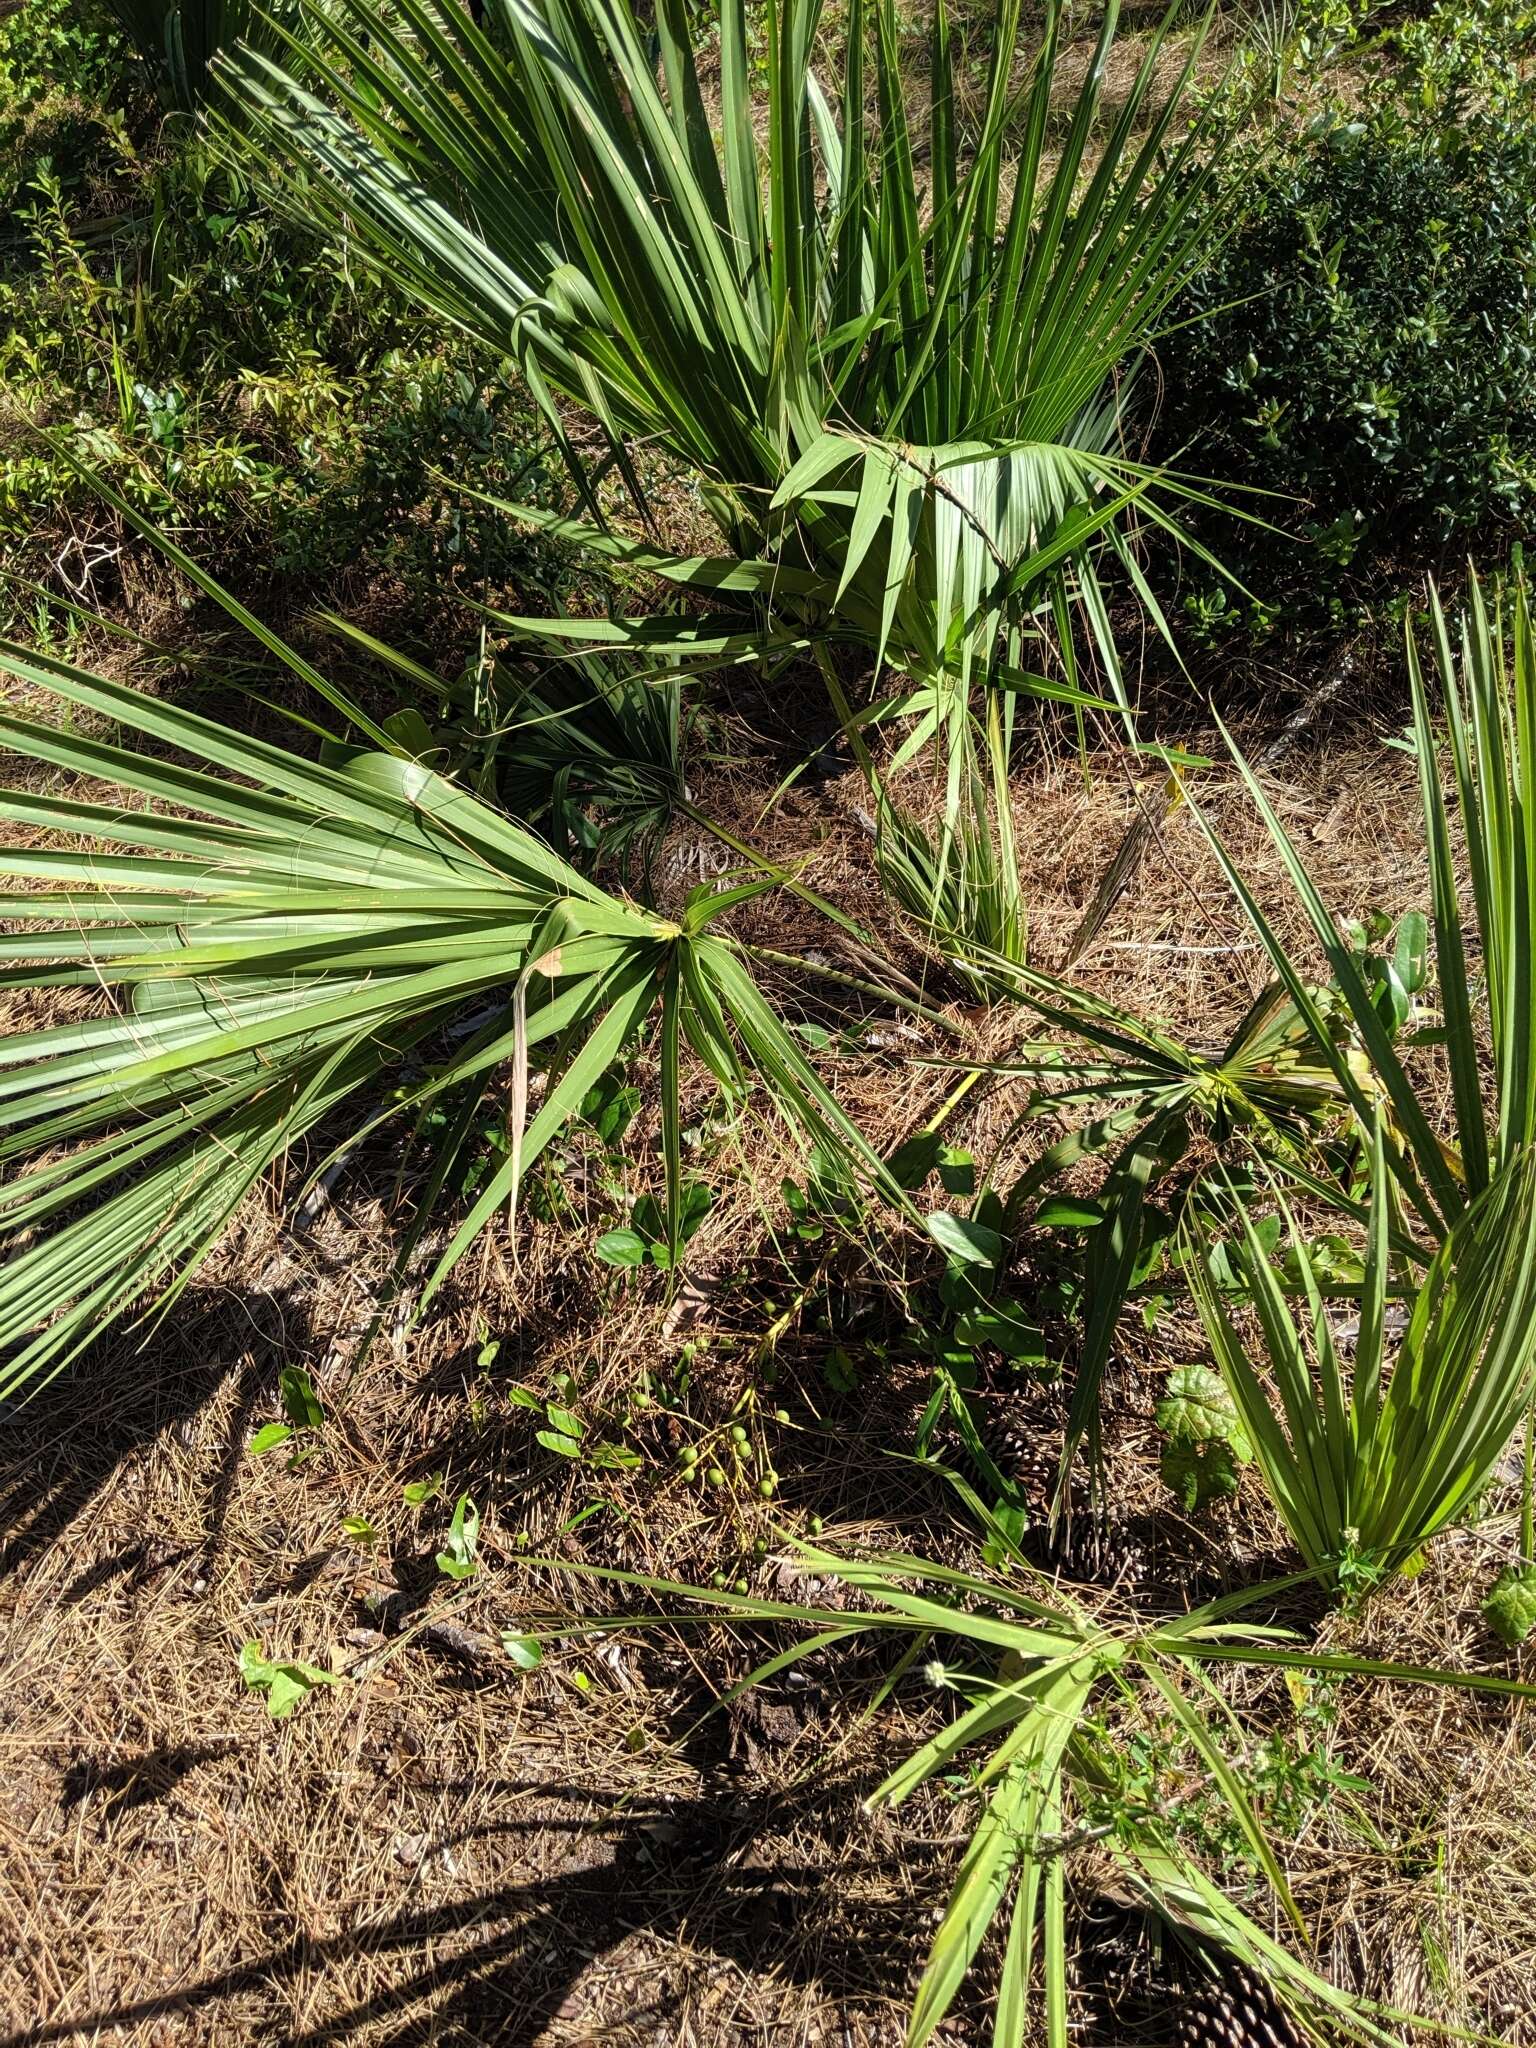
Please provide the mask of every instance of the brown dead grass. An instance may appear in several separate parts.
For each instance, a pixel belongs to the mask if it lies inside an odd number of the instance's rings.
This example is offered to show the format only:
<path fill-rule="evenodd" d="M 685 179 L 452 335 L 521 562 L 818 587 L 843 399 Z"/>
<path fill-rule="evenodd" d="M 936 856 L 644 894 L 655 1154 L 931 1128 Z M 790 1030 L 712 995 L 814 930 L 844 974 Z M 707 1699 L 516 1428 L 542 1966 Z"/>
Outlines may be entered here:
<path fill-rule="evenodd" d="M 521 1267 L 491 1248 L 420 1330 L 394 1325 L 355 1379 L 347 1363 L 387 1270 L 393 1149 L 365 1150 L 305 1229 L 278 1192 L 251 1212 L 164 1323 L 115 1338 L 10 1420 L 0 1579 L 0 1926 L 4 2042 L 176 2043 L 893 2044 L 959 1839 L 961 1813 L 937 1796 L 892 1819 L 862 1816 L 859 1800 L 931 1711 L 921 1686 L 861 1725 L 866 1667 L 824 1668 L 783 1726 L 699 1713 L 746 1664 L 721 1633 L 551 1642 L 543 1669 L 523 1677 L 496 1643 L 548 1602 L 525 1552 L 785 1589 L 784 1569 L 755 1550 L 815 1512 L 847 1540 L 955 1546 L 944 1500 L 895 1460 L 927 1393 L 923 1365 L 853 1344 L 861 1385 L 839 1396 L 825 1382 L 824 1297 L 874 1307 L 885 1339 L 915 1250 L 894 1242 L 782 1260 L 777 1181 L 796 1164 L 773 1131 L 755 1128 L 700 1155 L 716 1196 L 679 1303 L 597 1268 L 587 1247 L 620 1211 L 602 1163 L 573 1144 L 530 1209 Z M 1353 1686 L 1319 1739 L 1371 1790 L 1314 1812 L 1292 1850 L 1294 1880 L 1338 1980 L 1518 2044 L 1536 2039 L 1529 1956 L 1536 1929 L 1528 1713 L 1436 1694 Z M 1081 968 L 1103 992 L 1215 1040 L 1243 1011 L 1262 971 L 1188 811 L 1175 811 Z M 1277 764 L 1270 791 L 1344 912 L 1421 901 L 1404 764 L 1359 730 Z M 1187 1526 L 1160 1495 L 1151 1412 L 1168 1362 L 1198 1353 L 1185 1318 L 1119 1355 L 1111 1372 L 1113 1491 L 1168 1587 L 1208 1585 L 1283 1551 L 1252 1485 L 1238 1510 Z M 1076 758 L 1043 745 L 1018 779 L 1017 822 L 1041 958 L 1058 954 L 1149 785 L 1102 758 L 1085 792 Z M 1474 1605 L 1508 1513 L 1336 1634 L 1380 1653 L 1469 1666 L 1489 1661 Z M 802 789 L 758 835 L 836 899 L 877 914 L 855 777 Z M 911 1058 L 932 1049 L 888 1026 L 828 1068 L 872 1136 L 891 1143 L 935 1113 L 954 1077 Z M 544 1393 L 567 1371 L 591 1436 L 635 1445 L 636 1471 L 581 1468 L 540 1452 L 510 1387 Z M 308 1368 L 333 1415 L 317 1453 L 297 1468 L 247 1453 L 285 1362 Z M 236 1676 L 242 1642 L 347 1674 L 277 1725 Z M 702 803 L 748 825 L 780 770 L 737 731 Z M 677 1439 L 719 1450 L 738 1415 L 753 1437 L 742 1479 L 701 1495 L 676 1476 Z M 1198 787 L 1250 873 L 1272 878 L 1273 859 L 1230 773 L 1211 771 Z M 1059 1389 L 983 1386 L 984 1412 L 1053 1448 L 1064 1417 Z M 482 1573 L 454 1590 L 431 1561 L 460 1490 L 483 1512 Z M 1020 1095 L 1004 1083 L 967 1106 L 949 1135 L 984 1154 L 1004 1137 Z M 631 1194 L 658 1180 L 653 1131 L 642 1117 L 614 1168 Z M 758 909 L 756 937 L 793 953 L 812 941 L 805 920 Z M 677 1407 L 633 1405 L 636 1386 L 674 1392 L 685 1345 L 697 1347 Z M 1019 1023 L 971 1018 L 974 1048 L 1004 1054 Z M 663 854 L 684 886 L 709 853 L 680 836 Z M 1249 1703 L 1281 1727 L 1296 1713 L 1275 1685 Z M 412 1510 L 402 1486 L 442 1471 L 442 1493 Z M 379 1540 L 366 1549 L 342 1537 L 342 1516 L 366 1516 Z M 946 2038 L 984 2039 L 980 2010 L 964 2010 Z M 771 1506 L 751 1483 L 768 1460 L 781 1477 Z M 1055 1133 L 1031 1126 L 1015 1163 Z"/>
<path fill-rule="evenodd" d="M 678 1299 L 596 1267 L 589 1245 L 660 1172 L 653 1122 L 642 1115 L 615 1163 L 572 1144 L 525 1207 L 519 1267 L 497 1246 L 469 1260 L 422 1328 L 393 1323 L 356 1376 L 349 1360 L 383 1286 L 395 1233 L 393 1144 L 366 1147 L 304 1228 L 280 1189 L 252 1209 L 164 1322 L 115 1336 L 6 1423 L 0 1547 L 0 2048 L 57 2042 L 185 2048 L 241 2043 L 632 2048 L 892 2048 L 963 1837 L 964 1809 L 937 1795 L 894 1816 L 865 1816 L 860 1801 L 934 1711 L 917 1685 L 862 1724 L 868 1664 L 816 1667 L 793 1713 L 700 1716 L 749 1659 L 723 1631 L 549 1639 L 542 1670 L 520 1675 L 497 1636 L 535 1623 L 551 1596 L 529 1553 L 794 1594 L 773 1539 L 823 1516 L 828 1539 L 959 1551 L 947 1499 L 899 1459 L 929 1390 L 924 1363 L 900 1354 L 903 1294 L 924 1253 L 896 1240 L 805 1251 L 781 1244 L 780 1178 L 801 1168 L 772 1128 L 713 1138 L 697 1162 L 716 1194 Z M 1305 1736 L 1370 1787 L 1316 1808 L 1287 1850 L 1294 1888 L 1336 1981 L 1519 2047 L 1536 2042 L 1536 1749 L 1530 1710 L 1438 1692 L 1349 1684 Z M 1016 821 L 1039 959 L 1057 962 L 1125 831 L 1145 809 L 1160 820 L 1149 855 L 1077 970 L 1104 995 L 1218 1044 L 1264 981 L 1261 960 L 1187 810 L 1163 817 L 1160 785 L 1104 755 L 1087 790 L 1070 746 L 1043 734 L 1017 780 Z M 857 777 L 799 783 L 764 827 L 762 801 L 828 719 L 819 693 L 754 705 L 739 683 L 700 804 L 877 929 L 908 973 L 923 963 L 875 887 Z M 1423 902 L 1409 778 L 1353 692 L 1265 773 L 1270 792 L 1342 913 Z M 1164 1598 L 1191 1597 L 1286 1555 L 1255 1484 L 1233 1509 L 1186 1523 L 1160 1488 L 1152 1411 L 1169 1365 L 1200 1353 L 1187 1315 L 1130 1329 L 1109 1373 L 1111 1490 Z M 1514 1546 L 1508 1489 L 1476 1535 L 1442 1543 L 1424 1574 L 1323 1639 L 1385 1656 L 1502 1670 L 1475 1612 L 1491 1566 Z M 920 1060 L 956 1047 L 887 1016 L 825 1069 L 873 1141 L 893 1144 L 936 1113 L 955 1077 Z M 544 1394 L 568 1372 L 590 1436 L 638 1449 L 635 1471 L 574 1466 L 540 1450 L 512 1388 Z M 310 1371 L 331 1415 L 317 1452 L 297 1468 L 247 1451 L 287 1363 Z M 1008 1137 L 1022 1091 L 1006 1082 L 972 1096 L 947 1133 L 985 1158 L 1007 1139 L 1002 1181 L 1058 1133 L 1045 1124 Z M 280 1724 L 239 1683 L 245 1641 L 346 1675 Z M 1288 904 L 1271 851 L 1230 773 L 1210 771 L 1195 786 L 1267 904 Z M 978 1390 L 990 1426 L 1054 1456 L 1066 1411 L 1061 1387 L 994 1380 Z M 150 635 L 185 632 L 164 577 L 126 550 L 121 610 Z M 461 1490 L 482 1510 L 482 1572 L 455 1590 L 432 1562 Z M 738 1416 L 753 1439 L 746 1473 L 702 1494 L 676 1474 L 677 1441 L 718 1453 Z M 791 955 L 831 946 L 815 920 L 777 898 L 736 921 L 743 934 Z M 1311 678 L 1215 678 L 1255 753 L 1278 729 L 1266 695 Z M 871 1316 L 852 1393 L 829 1388 L 827 1303 Z M 715 873 L 716 847 L 679 832 L 660 859 L 669 891 Z M 1003 1059 L 1028 1023 L 956 1009 L 971 1053 Z M 1233 1683 L 1256 1728 L 1301 1726 L 1284 1686 Z M 1081 2038 L 1119 2044 L 1114 2000 L 1084 1998 Z M 991 2038 L 979 1993 L 942 2035 L 952 2048 Z M 782 974 L 780 1004 L 830 1018 L 823 987 Z M 1119 105 L 1134 73 L 1136 34 L 1117 46 L 1107 97 Z M 340 608 L 377 614 L 388 592 L 338 592 Z M 416 1510 L 402 1488 L 441 1472 L 442 1490 Z M 349 1542 L 341 1517 L 366 1517 L 377 1543 Z M 769 1461 L 780 1477 L 771 1505 L 751 1482 Z M 1089 1904 L 1095 1864 L 1074 1873 Z"/>

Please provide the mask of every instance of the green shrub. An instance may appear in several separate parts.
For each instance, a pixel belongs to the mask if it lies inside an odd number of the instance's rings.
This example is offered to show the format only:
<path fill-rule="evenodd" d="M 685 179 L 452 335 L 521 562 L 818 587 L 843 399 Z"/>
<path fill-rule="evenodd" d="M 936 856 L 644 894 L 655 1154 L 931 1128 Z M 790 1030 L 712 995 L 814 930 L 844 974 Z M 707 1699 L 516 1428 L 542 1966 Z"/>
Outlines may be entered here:
<path fill-rule="evenodd" d="M 59 88 L 88 97 L 100 91 L 116 76 L 122 47 L 108 16 L 80 8 L 76 0 L 26 0 L 26 4 L 0 18 L 0 131 L 50 89 Z"/>
<path fill-rule="evenodd" d="M 426 331 L 373 276 L 352 271 L 343 240 L 271 212 L 260 189 L 182 122 L 154 130 L 98 101 L 41 95 L 0 148 L 0 548 L 7 572 L 91 595 L 90 562 L 109 573 L 89 538 L 104 531 L 103 507 L 71 463 L 27 430 L 32 421 L 71 433 L 76 448 L 144 512 L 204 532 L 204 557 L 249 588 L 252 569 L 324 583 L 361 562 L 421 587 L 434 611 L 446 574 L 522 585 L 554 550 L 438 482 L 432 470 L 491 486 L 514 478 L 536 498 L 538 428 L 526 394 L 496 377 L 485 350 Z M 0 580 L 0 627 L 12 626 L 31 605 Z"/>
<path fill-rule="evenodd" d="M 1463 124 L 1409 121 L 1388 105 L 1363 122 L 1332 118 L 1274 156 L 1260 174 L 1247 219 L 1187 290 L 1176 316 L 1188 322 L 1160 350 L 1165 386 L 1159 429 L 1164 454 L 1182 445 L 1190 468 L 1294 497 L 1298 510 L 1265 508 L 1283 523 L 1299 523 L 1337 566 L 1363 549 L 1422 549 L 1528 518 L 1536 491 L 1536 120 L 1480 118 Z M 1263 597 L 1273 588 L 1273 550 L 1266 548 L 1256 587 Z M 1218 204 L 1236 203 L 1231 183 Z"/>

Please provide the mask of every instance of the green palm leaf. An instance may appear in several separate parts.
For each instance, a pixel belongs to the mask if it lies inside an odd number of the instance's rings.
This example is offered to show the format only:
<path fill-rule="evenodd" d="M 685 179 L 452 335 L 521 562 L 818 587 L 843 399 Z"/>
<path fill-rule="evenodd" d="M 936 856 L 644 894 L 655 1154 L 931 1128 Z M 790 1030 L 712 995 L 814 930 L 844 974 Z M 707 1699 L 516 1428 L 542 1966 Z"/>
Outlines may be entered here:
<path fill-rule="evenodd" d="M 67 664 L 0 644 L 0 669 L 85 717 L 152 744 L 153 754 L 13 713 L 0 714 L 0 742 L 18 757 L 117 785 L 117 801 L 83 801 L 19 788 L 0 796 L 0 816 L 43 837 L 0 849 L 0 874 L 18 885 L 1 898 L 0 986 L 87 993 L 64 1021 L 0 1039 L 0 1238 L 7 1256 L 0 1282 L 0 1393 L 62 1366 L 110 1319 L 161 1283 L 181 1284 L 260 1176 L 350 1098 L 363 1103 L 368 1124 L 438 1101 L 505 1103 L 497 1076 L 513 1074 L 512 1155 L 459 1228 L 426 1285 L 429 1298 L 602 1073 L 658 1012 L 739 1101 L 754 1082 L 809 1143 L 902 1203 L 905 1199 L 755 986 L 732 942 L 707 927 L 728 901 L 701 894 L 677 924 L 601 890 L 513 819 L 410 758 L 357 749 L 320 764 Z M 532 1048 L 548 1058 L 548 1087 L 531 1121 L 515 1098 Z M 472 1005 L 490 1014 L 468 1038 L 448 1029 Z"/>
<path fill-rule="evenodd" d="M 1192 36 L 1175 89 L 1159 105 L 1153 91 L 1170 26 L 1153 33 L 1123 106 L 1106 128 L 1099 103 L 1118 10 L 1111 4 L 1058 154 L 1044 147 L 1056 83 L 1057 8 L 1022 89 L 1013 83 L 1018 0 L 996 0 L 990 85 L 972 133 L 957 132 L 951 45 L 941 6 L 931 47 L 932 191 L 915 163 L 894 0 L 849 10 L 836 100 L 819 81 L 821 0 L 784 0 L 766 14 L 767 64 L 760 94 L 751 84 L 745 0 L 724 0 L 718 107 L 705 100 L 682 0 L 663 0 L 652 37 L 625 0 L 490 0 L 484 32 L 451 0 L 305 3 L 312 53 L 239 52 L 222 69 L 257 148 L 308 170 L 303 203 L 348 226 L 380 268 L 433 310 L 521 365 L 593 511 L 590 478 L 568 441 L 564 401 L 595 418 L 633 489 L 632 445 L 658 445 L 696 475 L 732 555 L 782 569 L 765 595 L 769 626 L 830 631 L 959 696 L 1007 624 L 1027 621 L 1052 575 L 1091 577 L 1092 551 L 1172 484 L 1120 458 L 1113 375 L 1145 345 L 1211 232 L 1198 198 L 1214 164 L 1213 136 L 1197 121 L 1180 130 L 1180 94 L 1201 42 Z M 869 65 L 876 113 L 865 129 Z"/>
<path fill-rule="evenodd" d="M 992 2037 L 1000 2048 L 1022 2048 L 1040 2003 L 1046 2040 L 1067 2040 L 1066 1880 L 1075 1837 L 1110 1855 L 1134 1896 L 1195 1944 L 1224 1950 L 1262 1973 L 1284 2007 L 1316 2038 L 1389 2046 L 1399 2038 L 1391 2017 L 1338 1990 L 1212 1883 L 1168 1817 L 1132 1793 L 1115 1730 L 1118 1710 L 1162 1712 L 1187 1741 L 1289 1921 L 1303 1932 L 1281 1865 L 1239 1771 L 1217 1734 L 1232 1718 L 1210 1684 L 1209 1667 L 1232 1662 L 1293 1669 L 1353 1671 L 1389 1679 L 1536 1697 L 1518 1681 L 1317 1653 L 1288 1631 L 1243 1621 L 1243 1610 L 1268 1604 L 1281 1586 L 1249 1588 L 1169 1620 L 1143 1618 L 1108 1624 L 1025 1565 L 1003 1530 L 960 1485 L 1009 1566 L 994 1572 L 969 1571 L 908 1555 L 850 1557 L 802 1543 L 793 1547 L 804 1572 L 840 1580 L 858 1595 L 858 1608 L 821 1608 L 694 1587 L 627 1571 L 534 1559 L 557 1576 L 597 1577 L 665 1600 L 666 1612 L 637 1619 L 675 1623 L 721 1616 L 746 1624 L 777 1623 L 795 1635 L 732 1689 L 732 1696 L 859 1632 L 903 1646 L 898 1672 L 922 1668 L 955 1710 L 939 1731 L 897 1762 L 866 1803 L 894 1807 L 926 1784 L 968 1774 L 975 1818 L 908 2017 L 907 2048 L 923 2048 L 947 2017 L 987 1935 L 1011 1904 Z M 542 1635 L 591 1630 L 592 1617 L 541 1627 Z M 1113 1823 L 1085 1827 L 1085 1816 L 1109 1812 Z M 636 1623 L 622 1616 L 597 1625 L 616 1630 Z"/>
<path fill-rule="evenodd" d="M 1530 1145 L 1536 1130 L 1536 658 L 1528 591 L 1522 577 L 1488 597 L 1474 576 L 1470 608 L 1453 629 L 1431 591 L 1430 638 L 1444 705 L 1447 744 L 1442 745 L 1432 718 L 1418 643 L 1410 626 L 1407 651 L 1416 756 L 1430 874 L 1440 1031 L 1455 1113 L 1454 1145 L 1435 1128 L 1425 1096 L 1335 916 L 1252 768 L 1232 744 L 1233 755 L 1331 970 L 1352 1027 L 1348 1038 L 1328 1028 L 1300 964 L 1277 932 L 1214 828 L 1191 804 L 1281 982 L 1310 1026 L 1315 1044 L 1362 1125 L 1384 1112 L 1387 1157 L 1421 1226 L 1439 1242 L 1471 1199 Z M 1447 755 L 1470 887 L 1459 878 L 1452 843 L 1452 811 L 1441 779 Z M 1494 1101 L 1485 1103 L 1478 1042 L 1485 1034 L 1493 1057 Z M 1475 930 L 1481 959 L 1473 962 L 1466 941 Z"/>
<path fill-rule="evenodd" d="M 1346 1376 L 1324 1298 L 1302 1235 L 1282 1198 L 1307 1309 L 1299 1325 L 1247 1212 L 1240 1205 L 1241 1265 L 1257 1315 L 1268 1379 L 1257 1371 L 1203 1259 L 1190 1261 L 1195 1295 L 1206 1333 L 1277 1508 L 1306 1562 L 1348 1591 L 1398 1570 L 1477 1501 L 1528 1408 L 1536 1362 L 1536 1158 L 1527 1151 L 1500 1172 L 1457 1216 L 1414 1296 L 1406 1329 L 1393 1357 L 1385 1312 L 1389 1261 L 1387 1220 L 1393 1192 L 1380 1125 L 1373 1146 L 1371 1223 L 1351 1376 Z"/>
<path fill-rule="evenodd" d="M 209 90 L 209 65 L 216 54 L 231 49 L 237 41 L 274 52 L 280 45 L 281 33 L 275 21 L 293 27 L 298 13 L 292 0 L 269 0 L 265 8 L 250 0 L 107 0 L 111 12 L 154 77 L 168 105 L 182 112 L 195 111 L 203 102 Z"/>

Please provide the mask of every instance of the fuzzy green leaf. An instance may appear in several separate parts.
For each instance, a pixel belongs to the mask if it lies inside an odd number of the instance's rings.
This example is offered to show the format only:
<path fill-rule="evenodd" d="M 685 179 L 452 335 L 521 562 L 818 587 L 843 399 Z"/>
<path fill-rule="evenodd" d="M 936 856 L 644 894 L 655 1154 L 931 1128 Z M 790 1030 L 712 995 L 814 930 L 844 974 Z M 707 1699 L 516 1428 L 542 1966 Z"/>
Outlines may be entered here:
<path fill-rule="evenodd" d="M 1155 1409 L 1155 1422 L 1173 1444 L 1201 1445 L 1215 1443 L 1226 1444 L 1239 1464 L 1248 1463 L 1253 1451 L 1232 1398 L 1220 1375 L 1199 1364 L 1175 1368 L 1169 1375 L 1166 1394 Z"/>
<path fill-rule="evenodd" d="M 1160 1473 L 1165 1483 L 1187 1512 L 1192 1513 L 1213 1501 L 1232 1497 L 1238 1489 L 1239 1473 L 1231 1444 L 1218 1440 L 1196 1442 L 1184 1436 L 1165 1445 L 1160 1458 Z"/>
<path fill-rule="evenodd" d="M 1501 1572 L 1483 1603 L 1483 1614 L 1493 1632 L 1506 1644 L 1514 1646 L 1524 1642 L 1536 1628 L 1536 1570 L 1529 1566 L 1515 1566 Z"/>

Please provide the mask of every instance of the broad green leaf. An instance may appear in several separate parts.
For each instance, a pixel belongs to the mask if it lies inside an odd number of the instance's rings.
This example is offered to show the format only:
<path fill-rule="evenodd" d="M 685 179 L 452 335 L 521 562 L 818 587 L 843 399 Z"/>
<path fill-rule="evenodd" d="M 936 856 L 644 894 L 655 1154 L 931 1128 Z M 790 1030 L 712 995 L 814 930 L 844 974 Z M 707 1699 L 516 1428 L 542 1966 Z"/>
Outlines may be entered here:
<path fill-rule="evenodd" d="M 309 1694 L 319 1688 L 345 1683 L 340 1674 L 298 1661 L 270 1661 L 264 1656 L 259 1640 L 249 1640 L 242 1646 L 239 1662 L 240 1675 L 247 1689 L 264 1695 L 269 1716 L 274 1720 L 288 1718 Z"/>
<path fill-rule="evenodd" d="M 1161 1454 L 1159 1468 L 1162 1479 L 1188 1513 L 1193 1513 L 1211 1502 L 1229 1498 L 1237 1492 L 1239 1484 L 1238 1462 L 1230 1443 L 1217 1439 L 1203 1441 L 1180 1435 L 1165 1446 Z"/>
<path fill-rule="evenodd" d="M 542 1447 L 559 1456 L 575 1459 L 582 1457 L 582 1444 L 576 1436 L 554 1429 L 541 1429 L 535 1432 L 535 1439 Z"/>
<path fill-rule="evenodd" d="M 1230 1392 L 1219 1374 L 1201 1365 L 1188 1365 L 1173 1369 L 1168 1376 L 1167 1392 L 1154 1411 L 1157 1425 L 1171 1441 L 1195 1444 L 1225 1443 L 1239 1463 L 1249 1462 L 1253 1452 Z"/>
<path fill-rule="evenodd" d="M 503 1629 L 500 1636 L 502 1647 L 509 1659 L 519 1670 L 528 1673 L 538 1670 L 543 1662 L 543 1649 L 538 1637 L 509 1629 Z"/>
<path fill-rule="evenodd" d="M 307 1372 L 296 1366 L 286 1366 L 279 1372 L 279 1389 L 284 1409 L 295 1429 L 318 1429 L 324 1425 L 324 1411 Z"/>
<path fill-rule="evenodd" d="M 935 1211 L 926 1216 L 926 1226 L 935 1243 L 950 1257 L 965 1264 L 996 1268 L 1002 1263 L 1004 1248 L 1003 1239 L 996 1230 L 945 1211 Z"/>
<path fill-rule="evenodd" d="M 612 1266 L 633 1268 L 643 1263 L 647 1252 L 647 1239 L 631 1228 L 618 1228 L 603 1234 L 595 1243 L 594 1252 L 598 1259 Z"/>
<path fill-rule="evenodd" d="M 1047 1357 L 1043 1333 L 1039 1326 L 1031 1321 L 1016 1302 L 1001 1301 L 994 1304 L 968 1309 L 957 1318 L 954 1330 L 956 1341 L 965 1346 L 993 1345 L 1011 1360 L 1043 1367 Z"/>
<path fill-rule="evenodd" d="M 1536 1629 L 1536 1570 L 1529 1566 L 1515 1566 L 1501 1572 L 1484 1601 L 1482 1610 L 1490 1628 L 1506 1644 L 1514 1646 L 1525 1642 Z"/>
<path fill-rule="evenodd" d="M 1041 1204 L 1033 1220 L 1037 1228 L 1063 1228 L 1086 1229 L 1095 1228 L 1104 1222 L 1104 1210 L 1100 1203 L 1063 1196 L 1051 1197 Z"/>

